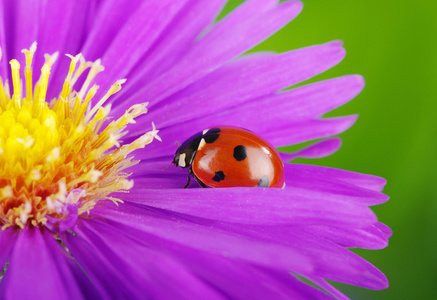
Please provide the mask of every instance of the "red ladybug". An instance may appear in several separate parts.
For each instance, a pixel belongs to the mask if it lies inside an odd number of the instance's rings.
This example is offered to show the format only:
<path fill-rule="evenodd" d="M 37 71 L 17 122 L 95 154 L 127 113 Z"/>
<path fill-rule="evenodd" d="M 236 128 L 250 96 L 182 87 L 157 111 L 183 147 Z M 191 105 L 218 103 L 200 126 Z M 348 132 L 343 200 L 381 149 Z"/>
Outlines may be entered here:
<path fill-rule="evenodd" d="M 179 146 L 174 156 L 173 164 L 183 168 L 189 168 L 187 184 L 185 188 L 189 186 L 191 173 L 202 187 L 276 187 L 280 188 L 284 187 L 284 177 L 283 164 L 277 151 L 264 140 L 253 133 L 241 128 L 226 126 L 221 126 L 208 129 L 195 134 L 189 138 Z"/>

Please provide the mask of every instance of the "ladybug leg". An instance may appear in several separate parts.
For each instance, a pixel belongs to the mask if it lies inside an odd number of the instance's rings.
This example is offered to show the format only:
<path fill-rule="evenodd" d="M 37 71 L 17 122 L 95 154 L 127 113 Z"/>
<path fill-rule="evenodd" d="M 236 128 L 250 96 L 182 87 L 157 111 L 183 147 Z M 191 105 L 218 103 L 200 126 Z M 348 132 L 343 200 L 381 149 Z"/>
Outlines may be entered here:
<path fill-rule="evenodd" d="M 199 185 L 203 188 L 207 188 L 209 186 L 207 186 L 202 182 L 193 174 L 194 179 L 196 180 Z"/>
<path fill-rule="evenodd" d="M 194 178 L 197 182 L 202 188 L 207 188 L 207 186 L 198 179 L 194 174 L 191 167 L 190 168 L 188 172 L 187 184 L 186 184 L 184 188 L 188 188 L 189 184 L 190 186 L 191 180 L 191 176 L 192 174 Z"/>
<path fill-rule="evenodd" d="M 193 174 L 191 168 L 191 166 L 188 172 L 187 183 L 184 187 L 184 188 L 188 188 L 189 184 L 190 186 L 191 180 L 191 174 Z"/>

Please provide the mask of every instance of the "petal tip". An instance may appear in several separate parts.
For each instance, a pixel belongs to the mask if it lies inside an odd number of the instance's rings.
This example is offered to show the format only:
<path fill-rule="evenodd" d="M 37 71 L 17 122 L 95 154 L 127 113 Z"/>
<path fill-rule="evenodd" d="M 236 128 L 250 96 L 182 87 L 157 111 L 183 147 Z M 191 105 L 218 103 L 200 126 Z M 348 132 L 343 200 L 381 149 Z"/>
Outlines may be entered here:
<path fill-rule="evenodd" d="M 286 1 L 279 4 L 281 7 L 281 9 L 288 9 L 291 14 L 291 18 L 290 21 L 294 18 L 300 14 L 303 9 L 303 4 L 301 1 L 297 0 L 292 0 L 290 1 Z"/>
<path fill-rule="evenodd" d="M 358 74 L 354 74 L 356 75 L 347 75 L 350 79 L 352 84 L 358 88 L 356 89 L 360 89 L 359 90 L 358 94 L 364 88 L 365 84 L 365 80 L 363 76 Z"/>
<path fill-rule="evenodd" d="M 332 46 L 335 47 L 339 47 L 343 48 L 343 44 L 344 44 L 342 40 L 332 40 L 334 41 L 327 42 L 327 44 Z"/>
<path fill-rule="evenodd" d="M 345 129 L 347 129 L 353 125 L 358 119 L 359 118 L 359 114 L 356 114 L 347 116 L 344 117 L 348 122 L 345 123 L 345 127 L 348 127 Z"/>
<path fill-rule="evenodd" d="M 386 276 L 381 272 L 380 279 L 380 280 L 377 284 L 374 289 L 376 290 L 380 290 L 387 289 L 390 285 L 388 280 Z"/>
<path fill-rule="evenodd" d="M 303 2 L 298 0 L 291 0 L 293 1 L 289 1 L 290 5 L 296 6 L 295 7 L 299 14 L 301 12 L 304 6 Z"/>
<path fill-rule="evenodd" d="M 336 40 L 325 43 L 324 45 L 328 46 L 329 52 L 331 52 L 338 58 L 337 63 L 341 61 L 346 55 L 346 51 L 344 47 L 343 46 L 343 41 L 339 40 Z"/>

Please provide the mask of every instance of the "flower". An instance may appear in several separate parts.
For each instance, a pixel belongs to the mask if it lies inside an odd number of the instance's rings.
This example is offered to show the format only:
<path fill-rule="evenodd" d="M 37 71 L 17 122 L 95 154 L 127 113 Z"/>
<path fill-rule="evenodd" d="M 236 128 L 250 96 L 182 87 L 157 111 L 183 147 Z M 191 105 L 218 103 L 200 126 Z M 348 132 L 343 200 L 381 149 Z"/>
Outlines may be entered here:
<path fill-rule="evenodd" d="M 302 10 L 300 1 L 249 0 L 211 27 L 225 0 L 85 1 L 25 1 L 3 2 L 1 11 L 3 18 L 0 40 L 2 55 L 0 63 L 0 171 L 0 265 L 4 266 L 0 287 L 0 299 L 79 299 L 83 298 L 112 299 L 281 299 L 346 297 L 324 279 L 333 280 L 372 289 L 384 289 L 388 284 L 383 273 L 347 248 L 381 249 L 387 245 L 391 230 L 378 221 L 369 206 L 385 202 L 388 198 L 381 192 L 386 180 L 374 176 L 310 165 L 284 164 L 286 188 L 183 189 L 187 178 L 187 172 L 175 167 L 162 171 L 172 160 L 176 143 L 214 124 L 230 124 L 252 129 L 278 147 L 323 139 L 295 153 L 281 154 L 285 161 L 298 157 L 316 158 L 331 154 L 340 147 L 340 139 L 331 137 L 351 127 L 357 117 L 320 118 L 323 114 L 354 98 L 364 88 L 361 76 L 344 76 L 280 92 L 285 88 L 304 81 L 336 65 L 345 55 L 341 42 L 336 41 L 279 54 L 259 53 L 241 56 L 246 51 L 282 27 Z M 312 281 L 327 293 L 302 282 L 302 277 Z M 34 70 L 42 67 L 41 75 L 38 79 Z M 61 53 L 72 54 L 63 59 Z"/>

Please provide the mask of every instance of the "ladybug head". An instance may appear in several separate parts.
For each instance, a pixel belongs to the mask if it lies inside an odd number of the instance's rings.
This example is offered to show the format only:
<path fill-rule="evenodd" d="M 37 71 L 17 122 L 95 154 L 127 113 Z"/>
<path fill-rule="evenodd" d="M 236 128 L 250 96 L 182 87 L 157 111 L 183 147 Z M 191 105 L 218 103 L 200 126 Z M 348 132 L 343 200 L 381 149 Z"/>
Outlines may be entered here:
<path fill-rule="evenodd" d="M 185 168 L 189 166 L 186 162 L 186 154 L 184 153 L 176 153 L 173 160 L 173 164 L 180 167 Z"/>
<path fill-rule="evenodd" d="M 173 164 L 180 167 L 185 168 L 190 167 L 193 161 L 199 145 L 202 138 L 202 132 L 200 132 L 192 136 L 182 143 L 177 149 L 174 156 L 173 160 Z"/>
<path fill-rule="evenodd" d="M 176 166 L 180 166 L 179 163 L 179 160 L 181 156 L 180 149 L 178 148 L 174 156 L 173 161 L 172 163 Z M 183 166 L 181 166 L 181 167 L 185 167 Z"/>

